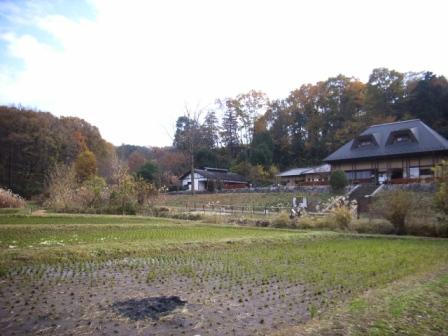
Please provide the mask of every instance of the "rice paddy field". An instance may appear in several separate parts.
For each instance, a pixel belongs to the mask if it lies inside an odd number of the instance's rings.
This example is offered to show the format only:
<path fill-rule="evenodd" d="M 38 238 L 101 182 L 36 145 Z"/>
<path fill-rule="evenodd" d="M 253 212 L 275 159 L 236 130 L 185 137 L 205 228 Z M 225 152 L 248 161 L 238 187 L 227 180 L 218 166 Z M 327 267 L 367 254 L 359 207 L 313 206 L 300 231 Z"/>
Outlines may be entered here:
<path fill-rule="evenodd" d="M 157 218 L 114 216 L 76 216 L 66 215 L 28 216 L 5 214 L 0 217 L 0 335 L 310 335 L 446 335 L 448 330 L 448 240 L 405 237 L 355 235 L 344 233 L 225 226 Z"/>

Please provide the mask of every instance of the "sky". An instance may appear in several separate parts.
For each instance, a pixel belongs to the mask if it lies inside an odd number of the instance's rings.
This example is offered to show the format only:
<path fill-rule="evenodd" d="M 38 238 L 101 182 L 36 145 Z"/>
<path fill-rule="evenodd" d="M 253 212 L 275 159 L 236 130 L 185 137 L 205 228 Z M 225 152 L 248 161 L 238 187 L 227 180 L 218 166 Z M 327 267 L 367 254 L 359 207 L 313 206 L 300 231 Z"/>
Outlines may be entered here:
<path fill-rule="evenodd" d="M 192 110 L 209 108 L 217 98 L 231 97 L 252 89 L 264 91 L 272 99 L 286 97 L 293 89 L 341 74 L 366 81 L 373 68 L 384 67 L 401 71 L 431 71 L 439 75 L 448 76 L 447 12 L 448 2 L 443 0 L 407 1 L 393 0 L 338 0 L 289 1 L 237 0 L 216 1 L 178 0 L 121 0 L 0 0 L 0 104 L 13 104 L 50 112 L 58 116 L 77 116 L 98 127 L 103 137 L 117 146 L 124 143 L 147 146 L 171 145 L 177 117 L 184 114 L 186 106 Z"/>

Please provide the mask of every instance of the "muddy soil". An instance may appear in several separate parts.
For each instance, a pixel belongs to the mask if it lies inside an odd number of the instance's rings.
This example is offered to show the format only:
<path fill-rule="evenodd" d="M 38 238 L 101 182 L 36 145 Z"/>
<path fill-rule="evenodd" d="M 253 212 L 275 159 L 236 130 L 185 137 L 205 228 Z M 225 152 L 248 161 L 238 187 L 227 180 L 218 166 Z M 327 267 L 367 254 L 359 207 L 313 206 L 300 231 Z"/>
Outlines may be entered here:
<path fill-rule="evenodd" d="M 274 279 L 241 278 L 237 280 L 218 275 L 206 276 L 167 274 L 160 276 L 158 271 L 147 264 L 131 264 L 128 260 L 118 264 L 111 263 L 85 271 L 70 267 L 63 268 L 41 267 L 37 269 L 23 269 L 0 280 L 0 328 L 2 336 L 15 335 L 203 335 L 263 335 L 280 328 L 305 322 L 319 309 L 324 309 L 333 303 L 332 292 L 324 293 L 314 291 L 303 284 Z M 148 273 L 157 275 L 148 277 Z"/>

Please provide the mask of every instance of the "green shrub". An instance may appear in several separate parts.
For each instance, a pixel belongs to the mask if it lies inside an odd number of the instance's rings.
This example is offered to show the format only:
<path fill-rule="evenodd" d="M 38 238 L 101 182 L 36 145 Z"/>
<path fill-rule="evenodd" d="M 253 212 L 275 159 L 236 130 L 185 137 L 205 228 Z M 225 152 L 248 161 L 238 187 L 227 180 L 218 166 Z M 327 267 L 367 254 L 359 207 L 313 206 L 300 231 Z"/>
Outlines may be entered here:
<path fill-rule="evenodd" d="M 434 197 L 434 204 L 437 209 L 444 214 L 448 216 L 448 161 L 443 160 L 439 165 L 434 168 L 434 172 L 437 180 L 437 191 Z"/>
<path fill-rule="evenodd" d="M 345 191 L 345 187 L 348 185 L 348 181 L 346 175 L 343 171 L 337 170 L 339 171 L 333 171 L 330 176 L 330 183 L 331 191 L 334 193 L 339 194 L 344 192 Z"/>
<path fill-rule="evenodd" d="M 406 221 L 414 207 L 418 207 L 417 200 L 418 198 L 416 194 L 412 192 L 401 190 L 394 191 L 390 191 L 381 193 L 376 198 L 371 206 L 372 212 L 381 216 L 391 222 L 395 229 L 395 233 L 399 235 L 406 234 Z"/>

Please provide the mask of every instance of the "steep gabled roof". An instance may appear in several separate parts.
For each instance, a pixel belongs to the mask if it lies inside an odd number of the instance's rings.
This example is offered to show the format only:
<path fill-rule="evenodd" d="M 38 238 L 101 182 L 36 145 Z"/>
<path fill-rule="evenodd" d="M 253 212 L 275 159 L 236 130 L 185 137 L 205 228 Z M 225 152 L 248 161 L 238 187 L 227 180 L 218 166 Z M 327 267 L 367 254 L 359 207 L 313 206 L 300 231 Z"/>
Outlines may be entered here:
<path fill-rule="evenodd" d="M 323 165 L 311 167 L 296 168 L 285 171 L 278 174 L 276 176 L 280 177 L 297 176 L 311 174 L 322 173 L 326 173 L 330 172 L 331 168 L 332 167 L 328 164 L 323 164 Z"/>
<path fill-rule="evenodd" d="M 195 169 L 194 172 L 206 178 L 212 180 L 217 180 L 225 182 L 235 182 L 246 183 L 248 182 L 246 178 L 238 174 L 229 171 L 224 169 L 219 169 L 207 168 L 205 169 Z M 191 172 L 191 170 L 183 175 L 179 178 L 181 180 L 188 176 Z"/>
<path fill-rule="evenodd" d="M 448 151 L 448 140 L 443 137 L 420 120 L 416 119 L 410 120 L 370 126 L 363 132 L 355 138 L 341 147 L 323 160 L 326 162 L 331 162 L 343 160 L 363 159 L 374 157 L 381 157 L 401 155 L 407 155 L 416 153 Z M 402 142 L 394 141 L 394 138 L 406 136 L 411 140 Z"/>

